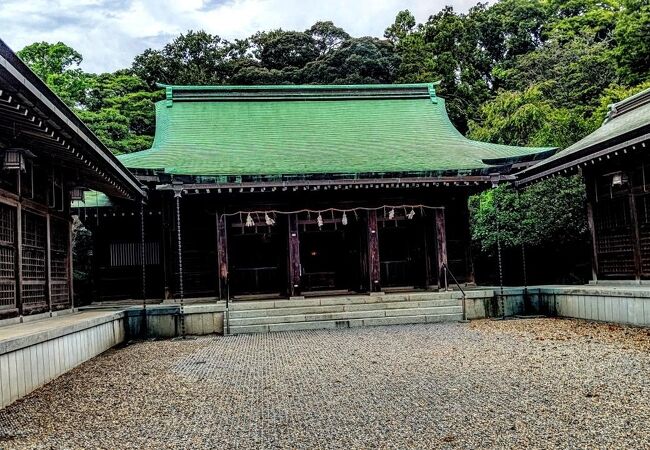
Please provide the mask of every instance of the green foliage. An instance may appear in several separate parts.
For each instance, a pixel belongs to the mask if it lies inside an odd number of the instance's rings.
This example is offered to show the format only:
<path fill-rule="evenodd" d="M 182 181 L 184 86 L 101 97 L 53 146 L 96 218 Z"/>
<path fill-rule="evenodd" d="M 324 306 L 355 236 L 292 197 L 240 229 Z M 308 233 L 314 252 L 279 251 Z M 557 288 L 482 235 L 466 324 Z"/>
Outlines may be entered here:
<path fill-rule="evenodd" d="M 493 100 L 485 104 L 480 110 L 483 123 L 471 122 L 469 136 L 474 139 L 504 144 L 519 145 L 548 146 L 567 147 L 590 132 L 589 124 L 583 119 L 581 114 L 571 109 L 559 107 L 545 93 L 545 88 L 549 89 L 549 84 L 536 85 L 523 92 L 509 91 L 503 91 Z"/>
<path fill-rule="evenodd" d="M 79 67 L 83 57 L 78 52 L 61 42 L 54 44 L 39 42 L 25 47 L 17 53 L 20 58 L 69 106 L 73 106 L 83 99 L 86 83 L 86 76 Z"/>
<path fill-rule="evenodd" d="M 558 246 L 587 238 L 587 227 L 585 211 L 586 196 L 581 176 L 557 177 L 539 182 L 518 192 L 508 185 L 503 185 L 471 197 L 469 202 L 472 239 L 479 244 L 482 250 L 487 252 L 493 249 L 499 240 L 504 247 L 513 247 L 521 245 L 536 246 L 550 242 Z"/>
<path fill-rule="evenodd" d="M 155 128 L 153 103 L 163 96 L 155 83 L 211 85 L 226 84 L 319 84 L 428 82 L 442 80 L 437 93 L 446 98 L 449 115 L 456 128 L 473 138 L 497 143 L 567 147 L 602 124 L 608 105 L 650 86 L 650 5 L 647 0 L 500 0 L 493 4 L 479 3 L 466 13 L 457 13 L 450 6 L 434 12 L 422 24 L 407 10 L 398 12 L 394 22 L 387 27 L 383 38 L 353 37 L 330 21 L 318 22 L 305 31 L 281 30 L 260 31 L 246 39 L 228 41 L 204 31 L 192 31 L 182 34 L 160 49 L 148 49 L 136 56 L 130 69 L 102 75 L 86 74 L 79 67 L 83 56 L 64 44 L 35 43 L 18 52 L 20 57 L 68 104 L 74 107 L 94 132 L 116 153 L 136 151 L 150 146 Z M 494 242 L 494 210 L 488 206 L 495 202 L 504 206 L 499 209 L 501 234 L 504 245 L 516 245 L 523 225 L 531 245 L 546 239 L 580 238 L 584 221 L 581 217 L 583 197 L 573 179 L 561 185 L 563 179 L 541 182 L 516 196 L 504 187 L 471 199 L 475 238 L 488 247 Z M 536 212 L 535 207 L 551 209 Z M 567 231 L 562 235 L 559 224 Z"/>

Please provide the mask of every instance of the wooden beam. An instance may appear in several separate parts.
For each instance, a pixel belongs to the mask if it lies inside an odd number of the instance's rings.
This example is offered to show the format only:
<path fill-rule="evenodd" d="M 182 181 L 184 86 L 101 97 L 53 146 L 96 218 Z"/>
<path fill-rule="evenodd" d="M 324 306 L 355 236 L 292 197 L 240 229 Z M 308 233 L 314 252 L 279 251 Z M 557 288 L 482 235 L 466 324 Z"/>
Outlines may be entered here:
<path fill-rule="evenodd" d="M 369 288 L 370 292 L 377 292 L 381 290 L 380 273 L 379 242 L 377 212 L 376 210 L 370 210 L 368 213 L 367 229 L 368 241 L 368 258 Z"/>
<path fill-rule="evenodd" d="M 441 287 L 441 278 L 443 278 L 443 267 L 447 265 L 448 261 L 447 252 L 446 225 L 445 224 L 445 214 L 444 210 L 436 209 L 435 212 L 435 225 L 437 246 L 438 286 Z"/>
<path fill-rule="evenodd" d="M 227 233 L 227 216 L 216 214 L 217 240 L 217 260 L 218 276 L 219 280 L 218 285 L 218 291 L 219 299 L 222 300 L 226 299 L 228 295 L 228 256 Z"/>
<path fill-rule="evenodd" d="M 406 187 L 411 188 L 422 187 L 427 183 L 434 185 L 438 184 L 468 183 L 479 183 L 491 184 L 495 178 L 485 175 L 456 175 L 450 176 L 432 177 L 428 176 L 393 178 L 367 178 L 320 180 L 297 180 L 275 181 L 248 181 L 237 183 L 233 182 L 197 183 L 187 183 L 182 185 L 182 189 L 190 191 L 195 190 L 205 190 L 232 189 L 234 193 L 241 189 L 245 192 L 250 192 L 250 188 L 259 189 L 263 188 L 322 187 L 347 186 L 392 187 L 386 185 L 395 185 L 394 188 Z M 155 190 L 174 190 L 175 186 L 171 184 L 158 184 Z M 514 181 L 515 177 L 511 175 L 499 175 L 499 181 Z M 456 187 L 466 187 L 461 184 Z M 274 191 L 268 189 L 269 193 Z"/>
<path fill-rule="evenodd" d="M 289 249 L 288 254 L 288 279 L 288 293 L 290 297 L 300 296 L 301 292 L 301 278 L 302 270 L 300 258 L 300 248 L 299 225 L 298 214 L 290 214 L 288 217 L 288 245 Z"/>

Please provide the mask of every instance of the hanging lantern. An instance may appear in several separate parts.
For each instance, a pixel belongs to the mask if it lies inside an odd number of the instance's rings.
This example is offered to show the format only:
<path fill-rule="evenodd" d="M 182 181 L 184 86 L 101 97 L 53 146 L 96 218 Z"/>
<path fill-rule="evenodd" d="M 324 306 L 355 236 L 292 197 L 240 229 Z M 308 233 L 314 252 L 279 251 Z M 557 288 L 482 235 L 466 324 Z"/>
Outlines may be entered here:
<path fill-rule="evenodd" d="M 84 200 L 84 189 L 82 188 L 75 187 L 70 190 L 70 200 L 73 201 L 79 201 L 83 202 Z"/>
<path fill-rule="evenodd" d="M 255 224 L 253 219 L 250 213 L 248 213 L 247 216 L 245 226 L 248 227 L 253 227 Z"/>
<path fill-rule="evenodd" d="M 342 220 L 341 221 L 342 225 L 346 226 L 348 224 L 348 220 L 347 216 L 345 212 L 343 212 Z"/>
<path fill-rule="evenodd" d="M 268 213 L 265 213 L 264 216 L 265 221 L 266 225 L 271 226 L 275 224 L 275 220 L 268 215 Z"/>
<path fill-rule="evenodd" d="M 25 162 L 26 158 L 33 158 L 36 156 L 28 150 L 21 148 L 11 148 L 5 150 L 3 155 L 2 168 L 5 170 L 16 170 L 25 171 Z"/>
<path fill-rule="evenodd" d="M 389 220 L 393 220 L 395 216 L 395 212 L 393 208 L 391 208 L 388 213 L 388 218 Z"/>
<path fill-rule="evenodd" d="M 407 218 L 410 220 L 414 218 L 415 214 L 415 212 L 413 208 L 412 208 L 410 212 L 407 214 Z"/>
<path fill-rule="evenodd" d="M 319 228 L 322 228 L 323 224 L 323 220 L 321 215 L 319 211 L 319 213 L 317 219 L 317 223 Z"/>

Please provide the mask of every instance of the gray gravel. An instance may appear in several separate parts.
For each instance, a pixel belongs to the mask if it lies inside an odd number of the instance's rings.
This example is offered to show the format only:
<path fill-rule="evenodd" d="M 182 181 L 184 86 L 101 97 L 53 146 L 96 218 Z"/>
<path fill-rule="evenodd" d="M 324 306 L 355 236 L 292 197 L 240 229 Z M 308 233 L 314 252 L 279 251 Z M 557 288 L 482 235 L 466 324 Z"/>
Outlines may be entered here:
<path fill-rule="evenodd" d="M 650 331 L 566 320 L 543 319 L 505 322 L 484 321 L 465 324 L 419 325 L 201 338 L 195 340 L 143 342 L 112 350 L 65 375 L 0 413 L 0 448 L 271 448 L 396 448 L 650 448 Z"/>

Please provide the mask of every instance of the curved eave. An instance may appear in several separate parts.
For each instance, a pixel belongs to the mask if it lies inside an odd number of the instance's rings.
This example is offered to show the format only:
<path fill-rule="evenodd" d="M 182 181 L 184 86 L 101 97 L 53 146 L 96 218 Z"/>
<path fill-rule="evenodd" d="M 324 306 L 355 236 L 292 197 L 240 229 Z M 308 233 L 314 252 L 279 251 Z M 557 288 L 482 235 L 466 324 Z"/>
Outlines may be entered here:
<path fill-rule="evenodd" d="M 504 158 L 482 159 L 483 163 L 493 166 L 498 166 L 522 163 L 538 161 L 544 160 L 555 154 L 560 150 L 556 147 L 548 147 L 546 148 L 531 148 L 531 150 L 535 150 L 537 152 L 518 156 Z"/>
<path fill-rule="evenodd" d="M 18 118 L 13 118 L 15 124 L 29 128 L 40 150 L 51 152 L 53 158 L 66 159 L 68 164 L 72 164 L 80 170 L 88 174 L 87 187 L 95 187 L 109 191 L 112 195 L 128 198 L 147 197 L 138 181 L 70 109 L 67 105 L 56 96 L 17 56 L 4 42 L 0 39 L 0 95 L 9 107 L 21 113 L 23 121 L 28 120 L 32 123 L 20 123 Z"/>
<path fill-rule="evenodd" d="M 567 173 L 575 171 L 579 168 L 587 166 L 587 164 L 593 164 L 603 158 L 609 159 L 613 156 L 625 155 L 630 151 L 649 148 L 650 136 L 650 125 L 640 130 L 640 133 L 629 134 L 622 136 L 618 136 L 612 139 L 590 146 L 578 149 L 562 154 L 563 152 L 558 153 L 556 158 L 542 162 L 523 171 L 518 174 L 516 184 L 518 186 L 523 186 L 555 175 L 559 173 Z"/>

